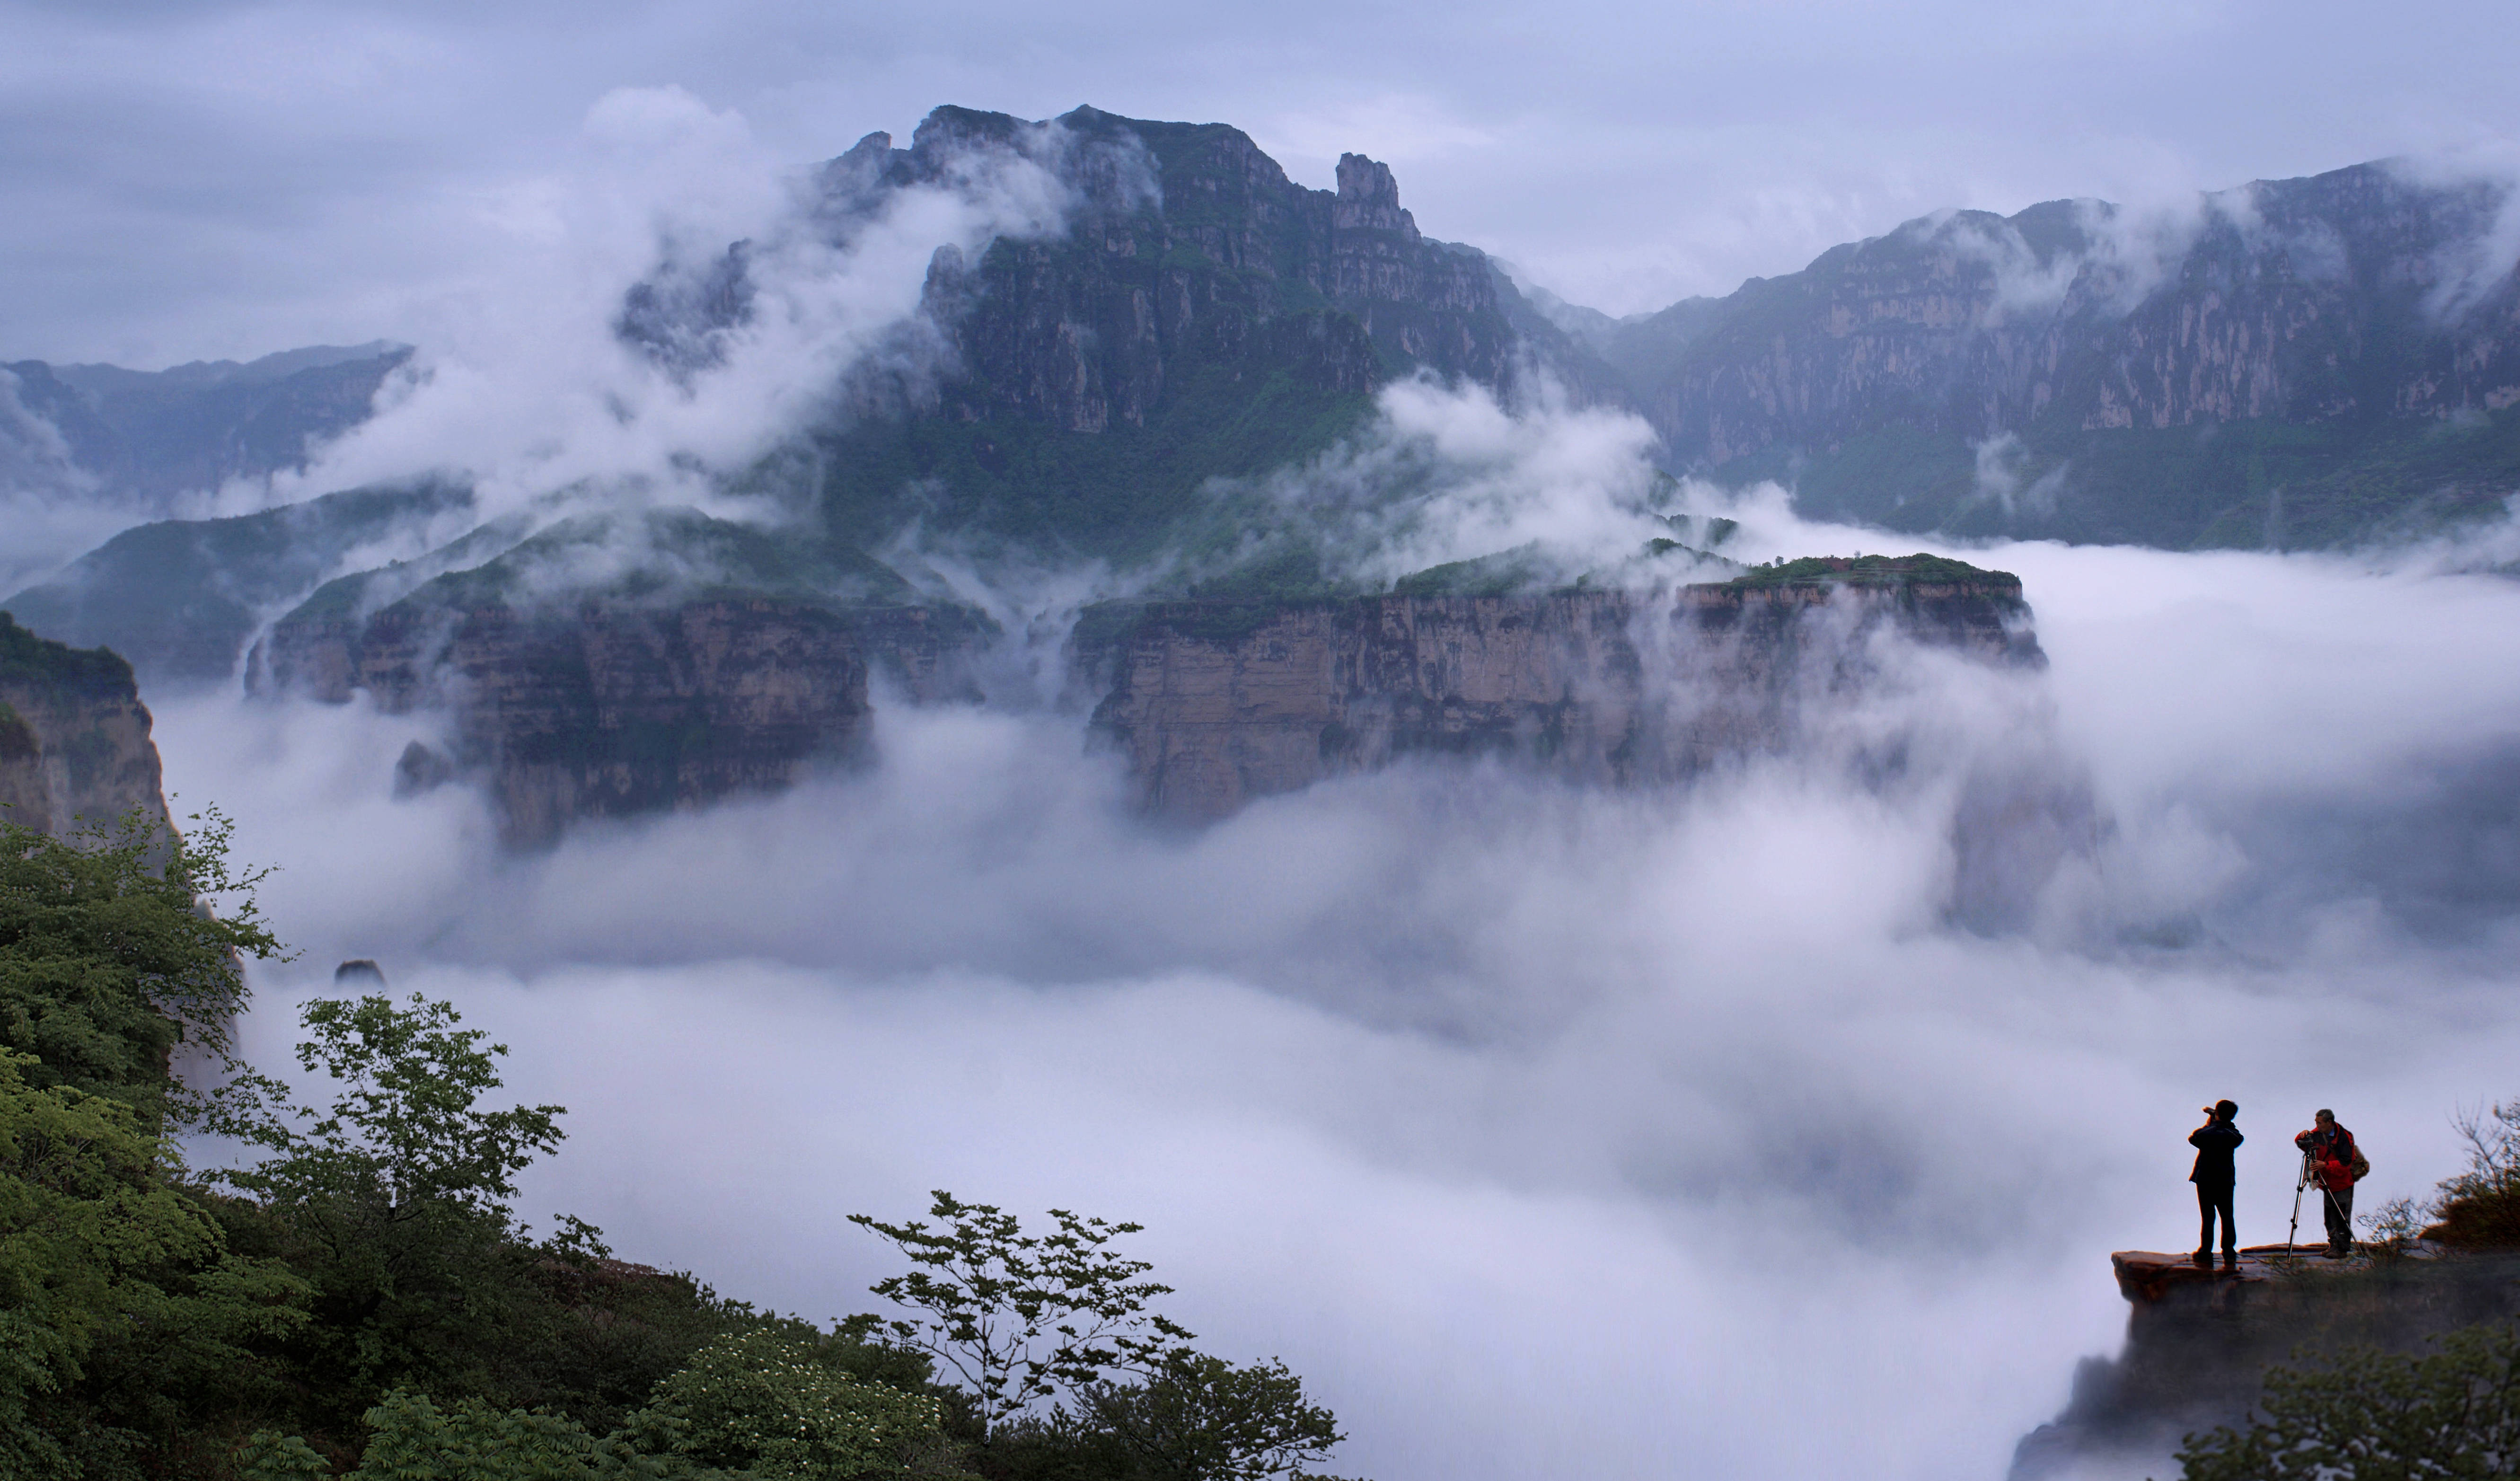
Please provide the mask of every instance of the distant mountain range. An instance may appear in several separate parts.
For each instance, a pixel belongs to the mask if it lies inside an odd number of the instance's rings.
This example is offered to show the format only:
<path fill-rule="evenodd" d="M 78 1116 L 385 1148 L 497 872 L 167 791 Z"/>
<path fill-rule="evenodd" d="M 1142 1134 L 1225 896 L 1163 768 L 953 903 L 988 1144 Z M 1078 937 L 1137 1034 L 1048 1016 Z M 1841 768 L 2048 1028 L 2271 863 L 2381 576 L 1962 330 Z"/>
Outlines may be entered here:
<path fill-rule="evenodd" d="M 1523 287 L 1484 252 L 1423 235 L 1384 164 L 1344 155 L 1333 191 L 1304 189 L 1234 127 L 1134 120 L 1084 108 L 1046 123 L 944 107 L 900 150 L 878 132 L 812 173 L 803 226 L 839 258 L 903 192 L 967 179 L 973 159 L 1020 159 L 1056 175 L 1071 198 L 1060 231 L 934 253 L 913 322 L 820 394 L 827 410 L 721 490 L 783 512 L 777 534 L 693 510 L 591 510 L 569 490 L 487 519 L 463 481 L 431 472 L 240 518 L 132 528 L 5 605 L 44 636 L 126 652 L 147 684 L 233 677 L 262 633 L 252 682 L 342 697 L 364 687 L 397 707 L 449 701 L 430 674 L 460 651 L 465 696 L 532 691 L 545 823 L 606 795 L 624 808 L 788 775 L 790 751 L 710 736 L 750 704 L 707 699 L 705 674 L 759 674 L 787 651 L 853 654 L 857 700 L 832 692 L 782 723 L 797 736 L 854 734 L 870 664 L 915 696 L 969 692 L 955 656 L 990 631 L 904 544 L 944 542 L 983 567 L 1101 565 L 1142 600 L 1220 604 L 1235 615 L 1165 629 L 1227 653 L 1284 609 L 1357 611 L 1377 594 L 1433 602 L 1563 588 L 1575 575 L 1518 549 L 1396 581 L 1363 576 L 1349 538 L 1267 476 L 1328 452 L 1372 422 L 1377 390 L 1411 375 L 1486 387 L 1508 403 L 1629 407 L 1652 425 L 1667 471 L 1732 484 L 1781 479 L 1806 513 L 1908 532 L 2248 548 L 2328 546 L 2421 532 L 2498 510 L 2520 483 L 2520 293 L 2509 184 L 2431 181 L 2388 163 L 2239 188 L 2169 212 L 2054 201 L 2012 215 L 1949 211 L 1824 253 L 1802 271 L 1620 321 Z M 22 361 L 0 378 L 0 470 L 51 461 L 96 486 L 157 495 L 302 465 L 313 445 L 357 424 L 408 349 L 376 344 L 147 373 Z M 742 242 L 694 260 L 668 259 L 621 300 L 614 333 L 686 383 L 712 374 L 764 308 L 764 247 Z M 1618 582 L 1704 579 L 1706 532 L 1679 526 L 1633 557 Z M 660 665 L 638 721 L 601 720 L 599 650 Z M 1398 509 L 1432 475 L 1400 462 L 1353 497 Z M 717 758 L 677 783 L 685 742 Z M 479 763 L 494 726 L 447 765 Z"/>
<path fill-rule="evenodd" d="M 2043 202 L 2009 217 L 1960 210 L 1918 219 L 1881 237 L 1829 249 L 1802 271 L 1620 323 L 1559 307 L 1661 435 L 1668 466 L 1736 483 L 1769 476 L 1790 482 L 1804 511 L 1902 530 L 1970 536 L 2028 535 L 2160 546 L 2319 547 L 2419 529 L 2498 506 L 2520 483 L 2520 234 L 2510 183 L 2427 183 L 2400 165 L 2362 164 L 2311 178 L 2259 183 L 2198 200 L 2188 211 L 2138 213 L 2094 201 Z"/>
<path fill-rule="evenodd" d="M 194 362 L 155 373 L 101 364 L 51 365 L 36 359 L 0 364 L 0 475 L 68 478 L 99 490 L 153 500 L 306 467 L 312 447 L 365 421 L 383 378 L 410 356 L 411 347 L 379 341 L 352 347 L 313 346 L 266 356 L 251 362 Z"/>

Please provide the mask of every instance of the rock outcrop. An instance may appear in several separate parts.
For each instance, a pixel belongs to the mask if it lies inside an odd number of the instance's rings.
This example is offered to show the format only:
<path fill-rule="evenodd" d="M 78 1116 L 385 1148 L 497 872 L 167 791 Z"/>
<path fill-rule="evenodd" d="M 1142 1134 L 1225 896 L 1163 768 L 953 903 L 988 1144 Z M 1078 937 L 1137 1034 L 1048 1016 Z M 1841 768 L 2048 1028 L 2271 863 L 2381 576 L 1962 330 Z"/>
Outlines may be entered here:
<path fill-rule="evenodd" d="M 1841 698 L 1873 670 L 1872 639 L 1886 632 L 2002 663 L 2041 662 L 2017 577 L 1963 567 L 1927 573 L 1876 559 L 1871 562 L 1809 561 L 1789 576 L 1686 587 L 1665 595 L 1575 590 L 1527 597 L 1388 596 L 1286 606 L 1226 603 L 1164 603 L 1098 609 L 1078 631 L 1077 660 L 1107 691 L 1093 714 L 1095 730 L 1122 751 L 1155 810 L 1190 817 L 1221 817 L 1252 799 L 1418 754 L 1507 755 L 1579 782 L 1618 785 L 1686 778 L 1720 758 L 1791 743 L 1806 701 Z"/>
<path fill-rule="evenodd" d="M 363 690 L 387 713 L 437 707 L 447 713 L 447 753 L 406 754 L 400 771 L 406 790 L 460 776 L 477 776 L 488 788 L 512 846 L 548 844 L 572 821 L 698 806 L 726 796 L 785 788 L 820 766 L 846 765 L 866 752 L 870 664 L 882 663 L 913 698 L 935 698 L 959 692 L 957 660 L 971 637 L 968 613 L 920 607 L 841 608 L 792 598 L 726 595 L 664 605 L 583 603 L 449 606 L 404 602 L 368 617 L 312 615 L 282 620 L 257 651 L 248 683 L 260 695 L 296 694 L 338 703 Z"/>
<path fill-rule="evenodd" d="M 166 820 L 159 757 L 151 736 L 152 716 L 139 699 L 131 667 L 109 650 L 77 650 L 35 637 L 0 611 L 0 800 L 6 820 L 43 831 L 64 832 L 83 824 L 112 827 L 136 809 L 161 826 Z"/>
<path fill-rule="evenodd" d="M 2247 1248 L 2234 1269 L 2197 1267 L 2182 1255 L 2124 1250 L 2111 1256 L 2115 1280 L 2131 1307 L 2125 1346 L 2116 1358 L 2084 1360 L 2065 1412 L 2019 1442 L 2010 1473 L 2011 1481 L 2098 1473 L 2169 1474 L 2170 1458 L 2185 1434 L 2242 1422 L 2258 1399 L 2269 1367 L 2316 1362 L 2319 1353 L 2356 1345 L 2404 1351 L 2450 1329 L 2520 1315 L 2520 1253 L 2458 1253 L 2422 1241 L 2403 1250 L 2366 1246 L 2345 1261 L 2266 1245 Z"/>
<path fill-rule="evenodd" d="M 1524 596 L 1380 596 L 1332 603 L 1122 603 L 1090 609 L 1070 645 L 1075 673 L 1094 697 L 1093 732 L 1125 752 L 1151 807 L 1180 817 L 1216 818 L 1254 798 L 1422 753 L 1504 756 L 1584 783 L 1626 785 L 1684 779 L 1722 757 L 1793 743 L 1801 715 L 1842 700 L 1875 675 L 1888 634 L 2004 665 L 2042 662 L 2016 577 L 1925 559 L 1801 561 L 1732 582 L 1650 594 L 1579 590 Z M 944 606 L 846 606 L 760 594 L 705 596 L 664 605 L 398 602 L 365 617 L 312 604 L 275 625 L 248 671 L 254 692 L 340 702 L 363 691 L 387 712 L 445 711 L 445 748 L 416 747 L 400 767 L 405 791 L 470 776 L 485 783 L 516 845 L 548 843 L 572 820 L 682 807 L 788 785 L 818 767 L 849 764 L 868 744 L 871 670 L 910 703 L 974 696 L 971 660 L 989 631 L 971 612 Z"/>

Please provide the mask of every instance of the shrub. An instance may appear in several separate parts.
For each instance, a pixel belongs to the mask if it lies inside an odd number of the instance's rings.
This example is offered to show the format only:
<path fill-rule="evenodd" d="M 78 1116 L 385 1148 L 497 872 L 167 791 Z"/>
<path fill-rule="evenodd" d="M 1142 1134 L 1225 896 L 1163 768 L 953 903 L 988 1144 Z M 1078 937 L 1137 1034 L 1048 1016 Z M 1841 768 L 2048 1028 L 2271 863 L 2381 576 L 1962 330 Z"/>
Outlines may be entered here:
<path fill-rule="evenodd" d="M 659 1384 L 649 1407 L 632 1415 L 623 1434 L 642 1451 L 673 1456 L 702 1466 L 746 1470 L 765 1481 L 805 1481 L 902 1474 L 942 1443 L 942 1406 L 936 1398 L 855 1378 L 824 1363 L 817 1343 L 788 1331 L 763 1328 L 718 1340 L 701 1349 L 688 1366 Z"/>

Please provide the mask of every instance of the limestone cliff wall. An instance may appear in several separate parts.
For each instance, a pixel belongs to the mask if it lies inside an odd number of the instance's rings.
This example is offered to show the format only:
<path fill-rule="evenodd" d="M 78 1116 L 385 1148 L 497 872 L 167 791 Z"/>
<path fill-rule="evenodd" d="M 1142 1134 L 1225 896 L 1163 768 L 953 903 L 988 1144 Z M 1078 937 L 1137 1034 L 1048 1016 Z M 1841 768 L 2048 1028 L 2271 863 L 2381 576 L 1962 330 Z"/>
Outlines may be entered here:
<path fill-rule="evenodd" d="M 1420 753 L 1511 755 L 1576 781 L 1622 784 L 1685 777 L 1722 756 L 1789 742 L 1800 696 L 1861 682 L 1868 639 L 1883 628 L 2003 662 L 2039 661 L 2016 582 L 1874 591 L 1845 585 L 1688 587 L 1665 596 L 1581 591 L 1527 597 L 1382 597 L 1273 609 L 1179 602 L 1102 613 L 1079 631 L 1077 662 L 1103 693 L 1093 727 L 1125 754 L 1151 806 L 1180 816 L 1219 817 L 1253 799 Z"/>
<path fill-rule="evenodd" d="M 152 716 L 140 701 L 130 666 L 109 650 L 76 650 L 35 637 L 0 612 L 0 800 L 8 820 L 45 831 L 65 831 L 82 822 L 111 826 L 136 808 L 162 824 L 166 818 L 159 756 L 152 739 Z"/>
<path fill-rule="evenodd" d="M 1878 589 L 1831 583 L 1685 588 L 1659 595 L 1584 591 L 1514 597 L 1381 597 L 1319 604 L 1175 603 L 1099 607 L 1079 627 L 1072 657 L 1096 698 L 1093 733 L 1125 752 L 1150 805 L 1179 817 L 1218 818 L 1253 799 L 1421 753 L 1508 756 L 1580 782 L 1614 785 L 1683 778 L 1725 756 L 1791 744 L 1803 710 L 1869 681 L 1875 637 L 1886 631 L 2002 663 L 2040 662 L 2016 581 L 1997 575 L 1983 581 Z M 919 607 L 835 609 L 785 598 L 720 597 L 664 606 L 452 607 L 398 604 L 363 620 L 289 618 L 276 626 L 248 668 L 253 690 L 341 701 L 362 691 L 390 713 L 437 707 L 448 715 L 446 750 L 405 757 L 406 785 L 469 774 L 486 784 L 515 844 L 547 843 L 574 819 L 697 806 L 730 794 L 774 790 L 866 750 L 873 667 L 913 702 L 969 695 L 968 660 L 981 634 L 965 613 Z"/>
<path fill-rule="evenodd" d="M 788 786 L 816 767 L 849 762 L 867 745 L 870 659 L 884 662 L 915 698 L 953 694 L 964 634 L 953 615 L 918 608 L 843 611 L 787 599 L 724 596 L 656 608 L 591 604 L 554 608 L 390 606 L 369 618 L 280 623 L 255 652 L 248 683 L 258 694 L 297 693 L 338 703 L 364 690 L 388 713 L 437 707 L 448 712 L 451 754 L 406 756 L 405 783 L 469 773 L 484 780 L 514 845 L 548 843 L 570 820 L 697 806 L 723 796 Z"/>

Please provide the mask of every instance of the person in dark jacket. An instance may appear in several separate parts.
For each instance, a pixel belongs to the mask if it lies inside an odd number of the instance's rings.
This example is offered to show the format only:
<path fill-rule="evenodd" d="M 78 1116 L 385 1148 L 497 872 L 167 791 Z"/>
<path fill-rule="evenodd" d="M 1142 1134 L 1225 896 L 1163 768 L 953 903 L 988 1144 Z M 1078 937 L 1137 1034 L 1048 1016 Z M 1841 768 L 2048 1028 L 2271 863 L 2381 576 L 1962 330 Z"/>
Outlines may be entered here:
<path fill-rule="evenodd" d="M 2245 1139 L 2233 1124 L 2238 1106 L 2228 1098 L 2205 1109 L 2206 1123 L 2190 1134 L 2187 1142 L 2198 1149 L 2189 1181 L 2195 1185 L 2201 1222 L 2200 1242 L 2192 1257 L 2199 1266 L 2211 1265 L 2216 1217 L 2221 1218 L 2224 1261 L 2227 1268 L 2236 1268 L 2238 1248 L 2232 1214 L 2235 1180 L 2233 1153 Z"/>
<path fill-rule="evenodd" d="M 2294 1141 L 2310 1159 L 2310 1180 L 2322 1190 L 2322 1203 L 2331 1256 L 2344 1257 L 2353 1253 L 2351 1219 L 2355 1182 L 2359 1179 L 2360 1152 L 2352 1133 L 2337 1123 L 2331 1109 L 2318 1110 L 2313 1128 L 2297 1135 Z"/>

